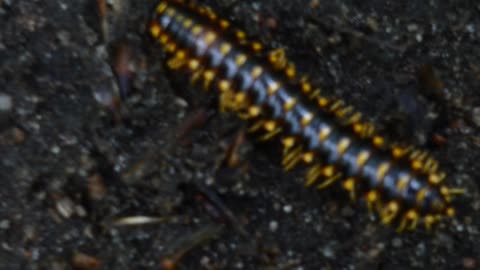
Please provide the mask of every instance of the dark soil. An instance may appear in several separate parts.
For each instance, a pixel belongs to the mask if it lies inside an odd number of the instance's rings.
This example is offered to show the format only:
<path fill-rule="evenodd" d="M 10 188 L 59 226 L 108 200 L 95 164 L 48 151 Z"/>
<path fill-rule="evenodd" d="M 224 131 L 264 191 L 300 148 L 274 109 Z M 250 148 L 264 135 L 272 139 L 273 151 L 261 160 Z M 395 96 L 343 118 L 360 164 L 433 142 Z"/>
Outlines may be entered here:
<path fill-rule="evenodd" d="M 147 37 L 145 28 L 154 3 L 146 0 L 113 0 L 102 12 L 100 0 L 54 1 L 0 1 L 0 262 L 0 269 L 161 269 L 171 264 L 184 269 L 480 269 L 480 164 L 480 4 L 476 1 L 439 0 L 427 1 L 320 1 L 316 0 L 204 1 L 221 15 L 248 29 L 251 36 L 272 48 L 283 47 L 302 73 L 306 74 L 328 94 L 341 97 L 353 105 L 392 139 L 413 143 L 429 150 L 447 172 L 451 186 L 464 187 L 468 193 L 456 200 L 457 218 L 441 223 L 433 233 L 420 228 L 412 233 L 398 234 L 369 215 L 363 203 L 351 203 L 338 187 L 319 192 L 302 186 L 302 169 L 286 173 L 281 169 L 278 144 L 274 141 L 262 145 L 249 136 L 246 141 L 239 140 L 246 125 L 230 115 L 218 113 L 210 98 L 186 83 L 184 76 L 166 72 L 161 50 Z M 227 166 L 229 154 L 238 159 L 234 167 Z M 121 103 L 117 93 L 128 95 Z M 239 141 L 235 151 L 227 151 Z"/>

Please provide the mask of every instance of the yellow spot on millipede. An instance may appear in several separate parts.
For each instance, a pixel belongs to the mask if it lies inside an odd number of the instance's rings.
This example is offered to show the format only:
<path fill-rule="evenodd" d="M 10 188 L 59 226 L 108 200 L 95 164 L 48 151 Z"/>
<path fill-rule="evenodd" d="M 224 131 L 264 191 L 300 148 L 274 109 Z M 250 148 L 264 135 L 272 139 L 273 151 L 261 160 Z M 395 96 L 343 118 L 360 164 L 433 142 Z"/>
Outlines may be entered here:
<path fill-rule="evenodd" d="M 262 67 L 258 66 L 254 67 L 251 73 L 251 75 L 253 79 L 257 79 L 262 73 L 263 71 Z"/>
<path fill-rule="evenodd" d="M 448 209 L 447 207 L 446 214 L 448 217 L 453 217 L 455 214 L 455 212 L 454 208 L 450 207 Z"/>
<path fill-rule="evenodd" d="M 222 54 L 224 56 L 228 54 L 232 48 L 232 45 L 228 43 L 223 43 L 220 47 L 220 51 Z"/>
<path fill-rule="evenodd" d="M 168 8 L 166 11 L 166 15 L 170 17 L 173 17 L 174 16 L 176 12 L 175 9 L 171 8 Z"/>
<path fill-rule="evenodd" d="M 163 2 L 159 4 L 156 9 L 157 14 L 161 14 L 165 11 L 168 6 L 167 3 Z"/>
<path fill-rule="evenodd" d="M 182 23 L 182 21 L 186 18 L 184 16 L 179 14 L 179 15 L 176 16 L 175 19 L 178 23 Z"/>
<path fill-rule="evenodd" d="M 323 108 L 325 107 L 329 104 L 329 100 L 328 99 L 324 97 L 319 97 L 321 98 L 318 98 L 317 102 L 320 107 Z"/>
<path fill-rule="evenodd" d="M 278 82 L 272 82 L 268 87 L 268 95 L 270 96 L 274 94 L 279 90 L 280 86 Z"/>
<path fill-rule="evenodd" d="M 215 41 L 217 37 L 215 33 L 211 31 L 207 33 L 206 33 L 204 38 L 204 42 L 208 45 L 210 45 Z"/>
<path fill-rule="evenodd" d="M 239 30 L 237 31 L 236 32 L 236 37 L 239 38 L 237 39 L 241 41 L 245 40 L 246 36 L 245 32 L 244 32 L 240 30 Z"/>
<path fill-rule="evenodd" d="M 302 160 L 306 163 L 311 163 L 314 159 L 315 155 L 314 152 L 307 152 L 302 155 Z"/>
<path fill-rule="evenodd" d="M 189 61 L 188 65 L 189 69 L 193 71 L 193 70 L 197 70 L 200 66 L 200 64 L 199 60 L 195 59 L 193 59 Z"/>
<path fill-rule="evenodd" d="M 288 149 L 294 146 L 295 142 L 295 138 L 293 137 L 285 137 L 282 141 L 282 143 L 285 149 Z"/>
<path fill-rule="evenodd" d="M 235 102 L 239 104 L 240 104 L 246 101 L 247 97 L 247 95 L 243 92 L 239 93 L 238 92 L 235 96 Z"/>
<path fill-rule="evenodd" d="M 411 163 L 411 165 L 412 169 L 416 171 L 422 169 L 423 167 L 423 163 L 421 161 L 417 160 L 413 160 Z"/>
<path fill-rule="evenodd" d="M 193 26 L 191 31 L 193 35 L 197 36 L 198 35 L 202 32 L 203 28 L 201 26 L 197 25 Z"/>
<path fill-rule="evenodd" d="M 377 201 L 379 199 L 378 196 L 378 192 L 374 190 L 367 192 L 367 200 L 369 203 L 373 203 Z"/>
<path fill-rule="evenodd" d="M 227 80 L 222 80 L 220 81 L 218 86 L 220 91 L 222 92 L 226 92 L 230 90 L 230 87 L 231 83 Z"/>
<path fill-rule="evenodd" d="M 381 182 L 384 179 L 387 173 L 390 168 L 390 163 L 386 162 L 383 162 L 377 169 L 377 180 L 378 178 Z"/>
<path fill-rule="evenodd" d="M 312 89 L 312 88 L 311 84 L 307 82 L 303 82 L 301 85 L 302 91 L 304 93 L 309 93 Z"/>
<path fill-rule="evenodd" d="M 309 113 L 311 112 L 307 113 L 302 116 L 301 123 L 302 127 L 305 127 L 310 124 L 314 117 L 313 113 Z"/>
<path fill-rule="evenodd" d="M 324 142 L 328 137 L 332 131 L 332 130 L 329 126 L 326 126 L 322 127 L 319 133 L 318 137 L 321 142 Z"/>
<path fill-rule="evenodd" d="M 179 51 L 175 54 L 175 57 L 180 60 L 184 59 L 186 58 L 186 54 L 185 51 L 181 50 Z"/>
<path fill-rule="evenodd" d="M 370 152 L 367 150 L 363 150 L 358 154 L 356 162 L 357 162 L 357 167 L 358 165 L 359 169 L 364 166 L 367 161 L 368 160 L 370 156 Z"/>
<path fill-rule="evenodd" d="M 263 47 L 261 43 L 257 42 L 253 42 L 251 45 L 252 48 L 254 52 L 257 52 L 261 51 Z"/>
<path fill-rule="evenodd" d="M 359 123 L 355 123 L 353 126 L 353 129 L 356 134 L 361 134 L 364 128 L 363 124 Z"/>
<path fill-rule="evenodd" d="M 428 182 L 433 185 L 437 185 L 444 179 L 442 178 L 437 174 L 431 173 L 433 174 L 430 174 L 428 178 Z"/>
<path fill-rule="evenodd" d="M 258 106 L 250 106 L 248 110 L 248 112 L 251 117 L 255 117 L 259 116 L 261 112 L 261 108 Z"/>
<path fill-rule="evenodd" d="M 286 76 L 291 79 L 295 77 L 296 73 L 296 70 L 294 65 L 293 64 L 289 64 L 286 69 L 285 72 Z"/>
<path fill-rule="evenodd" d="M 284 111 L 287 112 L 291 110 L 295 105 L 297 102 L 298 101 L 294 98 L 291 98 L 287 100 L 283 106 Z"/>
<path fill-rule="evenodd" d="M 230 24 L 227 20 L 221 19 L 223 20 L 220 20 L 219 24 L 222 29 L 225 29 L 229 27 L 230 25 Z"/>
<path fill-rule="evenodd" d="M 159 38 L 159 42 L 163 45 L 165 45 L 169 40 L 169 35 L 167 34 L 161 34 Z"/>
<path fill-rule="evenodd" d="M 183 27 L 185 28 L 189 28 L 193 25 L 193 21 L 190 19 L 186 19 L 183 23 Z"/>
<path fill-rule="evenodd" d="M 155 23 L 150 26 L 150 33 L 153 38 L 158 38 L 161 32 L 161 29 L 159 25 Z"/>
<path fill-rule="evenodd" d="M 177 47 L 175 42 L 170 42 L 166 44 L 165 47 L 167 52 L 171 53 L 175 52 L 175 51 Z"/>
<path fill-rule="evenodd" d="M 265 122 L 264 126 L 265 130 L 270 131 L 276 130 L 275 129 L 277 125 L 275 121 L 272 120 L 270 121 Z"/>
<path fill-rule="evenodd" d="M 393 147 L 392 152 L 393 157 L 397 159 L 403 156 L 405 153 L 404 149 L 403 149 L 399 147 Z"/>
<path fill-rule="evenodd" d="M 373 143 L 376 147 L 380 147 L 383 146 L 385 141 L 384 140 L 381 136 L 375 136 L 373 139 Z"/>
<path fill-rule="evenodd" d="M 396 187 L 399 192 L 403 192 L 407 186 L 410 180 L 410 177 L 408 175 L 404 175 L 400 177 L 398 182 L 397 183 Z"/>
<path fill-rule="evenodd" d="M 237 66 L 243 66 L 241 65 L 245 64 L 246 60 L 247 60 L 247 56 L 244 54 L 238 54 L 235 59 L 235 62 Z"/>
<path fill-rule="evenodd" d="M 337 151 L 341 156 L 347 150 L 351 143 L 351 141 L 350 139 L 345 137 L 341 139 L 337 146 Z"/>
<path fill-rule="evenodd" d="M 422 188 L 424 189 L 419 190 L 416 195 L 416 199 L 417 205 L 421 205 L 427 194 L 428 190 L 428 188 Z"/>
<path fill-rule="evenodd" d="M 324 168 L 322 172 L 325 177 L 332 177 L 335 171 L 335 167 L 332 165 L 331 165 L 324 167 Z"/>

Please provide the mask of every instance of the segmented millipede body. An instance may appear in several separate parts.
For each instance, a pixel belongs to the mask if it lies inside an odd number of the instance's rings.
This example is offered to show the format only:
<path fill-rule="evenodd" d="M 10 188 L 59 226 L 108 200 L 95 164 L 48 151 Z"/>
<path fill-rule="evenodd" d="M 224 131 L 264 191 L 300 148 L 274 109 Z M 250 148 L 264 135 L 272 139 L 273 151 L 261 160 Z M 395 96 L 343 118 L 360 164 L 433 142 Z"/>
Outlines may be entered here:
<path fill-rule="evenodd" d="M 444 217 L 453 216 L 455 211 L 451 204 L 453 196 L 464 190 L 447 187 L 444 182 L 446 175 L 438 169 L 438 163 L 425 152 L 411 146 L 389 143 L 374 131 L 373 125 L 361 119 L 361 114 L 355 111 L 340 100 L 323 96 L 319 89 L 315 89 L 305 76 L 297 76 L 294 65 L 286 60 L 283 50 L 265 51 L 261 43 L 248 41 L 245 32 L 231 26 L 230 22 L 220 18 L 209 8 L 178 0 L 159 1 L 148 28 L 151 36 L 161 44 L 169 58 L 167 64 L 172 70 L 185 71 L 191 76 L 191 81 L 205 90 L 218 92 L 221 110 L 234 112 L 253 123 L 249 131 L 260 133 L 263 141 L 277 136 L 283 144 L 283 167 L 288 170 L 301 163 L 307 166 L 305 185 L 321 189 L 337 184 L 347 191 L 352 200 L 357 200 L 360 194 L 365 200 L 370 210 L 377 211 L 383 224 L 396 224 L 398 231 L 414 229 L 419 223 L 423 223 L 427 229 Z"/>

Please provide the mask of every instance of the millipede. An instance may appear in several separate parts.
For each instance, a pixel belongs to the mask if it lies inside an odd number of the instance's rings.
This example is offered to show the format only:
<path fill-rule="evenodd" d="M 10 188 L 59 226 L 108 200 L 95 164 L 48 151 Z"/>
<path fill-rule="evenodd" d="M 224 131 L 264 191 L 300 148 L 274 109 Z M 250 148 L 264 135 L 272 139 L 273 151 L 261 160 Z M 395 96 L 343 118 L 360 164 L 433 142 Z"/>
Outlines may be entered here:
<path fill-rule="evenodd" d="M 377 213 L 382 224 L 395 224 L 397 231 L 412 230 L 422 223 L 428 231 L 443 218 L 454 216 L 453 197 L 463 193 L 464 189 L 448 187 L 445 183 L 446 175 L 439 167 L 439 163 L 425 151 L 412 146 L 388 141 L 376 131 L 372 123 L 362 120 L 362 115 L 339 99 L 326 96 L 304 76 L 297 74 L 295 65 L 287 60 L 283 49 L 266 50 L 260 42 L 250 41 L 245 32 L 220 17 L 211 8 L 180 0 L 164 0 L 157 3 L 148 27 L 149 33 L 162 47 L 167 57 L 167 65 L 171 70 L 184 72 L 190 76 L 191 82 L 206 91 L 217 92 L 221 111 L 229 111 L 250 122 L 249 131 L 259 133 L 262 140 L 268 140 L 275 137 L 281 142 L 283 151 L 282 164 L 285 170 L 290 170 L 300 164 L 306 166 L 305 185 L 322 189 L 336 185 L 345 190 L 353 201 L 363 198 L 370 212 Z"/>

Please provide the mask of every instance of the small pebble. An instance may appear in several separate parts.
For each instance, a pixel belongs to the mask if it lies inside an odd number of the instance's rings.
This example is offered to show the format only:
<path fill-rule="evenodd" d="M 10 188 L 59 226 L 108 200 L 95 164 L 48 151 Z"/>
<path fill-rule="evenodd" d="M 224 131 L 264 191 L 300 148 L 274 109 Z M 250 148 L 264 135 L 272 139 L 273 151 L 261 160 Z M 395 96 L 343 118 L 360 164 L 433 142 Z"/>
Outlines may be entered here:
<path fill-rule="evenodd" d="M 69 32 L 65 31 L 60 31 L 57 33 L 57 37 L 60 42 L 62 45 L 63 46 L 69 46 L 71 37 Z"/>
<path fill-rule="evenodd" d="M 418 25 L 416 24 L 409 24 L 408 26 L 407 24 L 407 29 L 409 32 L 413 32 L 418 30 Z"/>
<path fill-rule="evenodd" d="M 331 247 L 327 246 L 322 250 L 323 257 L 324 256 L 326 258 L 333 258 L 335 256 L 334 252 Z"/>
<path fill-rule="evenodd" d="M 421 42 L 423 41 L 423 35 L 419 33 L 420 34 L 416 34 L 415 37 L 416 41 L 420 43 Z"/>
<path fill-rule="evenodd" d="M 466 31 L 473 34 L 475 31 L 475 25 L 473 24 L 467 24 L 466 27 Z"/>
<path fill-rule="evenodd" d="M 15 128 L 13 128 L 3 133 L 0 133 L 0 144 L 20 144 L 24 142 L 26 138 L 26 134 L 21 129 Z"/>
<path fill-rule="evenodd" d="M 463 265 L 465 269 L 477 269 L 476 266 L 476 259 L 471 257 L 467 257 L 463 258 Z"/>
<path fill-rule="evenodd" d="M 377 247 L 375 247 L 373 248 L 369 250 L 368 249 L 367 255 L 370 260 L 373 260 L 379 257 L 382 251 L 382 249 Z"/>
<path fill-rule="evenodd" d="M 89 177 L 87 181 L 88 181 L 87 186 L 89 198 L 96 201 L 97 200 L 101 200 L 106 194 L 107 190 L 102 177 L 99 173 L 96 173 Z"/>
<path fill-rule="evenodd" d="M 310 4 L 310 8 L 314 9 L 319 7 L 320 5 L 319 0 L 311 0 Z"/>
<path fill-rule="evenodd" d="M 200 260 L 200 265 L 204 266 L 205 268 L 205 266 L 209 266 L 211 262 L 211 259 L 209 257 L 205 256 L 203 256 Z"/>
<path fill-rule="evenodd" d="M 277 221 L 272 221 L 269 223 L 269 227 L 270 231 L 274 232 L 278 229 L 279 225 Z"/>
<path fill-rule="evenodd" d="M 472 114 L 472 119 L 474 123 L 478 126 L 480 126 L 480 107 L 475 107 L 474 109 L 473 107 Z"/>
<path fill-rule="evenodd" d="M 79 205 L 76 205 L 75 208 L 75 212 L 77 215 L 77 216 L 81 217 L 85 217 L 87 215 L 87 211 L 86 210 L 83 206 Z"/>
<path fill-rule="evenodd" d="M 65 218 L 69 218 L 73 215 L 75 211 L 74 206 L 75 208 L 74 202 L 68 198 L 60 198 L 56 203 L 56 209 L 59 214 L 63 217 Z"/>
<path fill-rule="evenodd" d="M 57 155 L 59 154 L 61 150 L 59 146 L 55 145 L 50 148 L 52 149 L 50 149 L 53 154 Z"/>
<path fill-rule="evenodd" d="M 5 219 L 6 220 L 1 220 L 0 223 L 0 229 L 6 230 L 10 228 L 10 221 Z"/>
<path fill-rule="evenodd" d="M 77 252 L 73 255 L 72 262 L 72 264 L 74 268 L 74 269 L 85 270 L 91 270 L 100 269 L 101 267 L 101 263 L 98 258 L 83 253 Z"/>
<path fill-rule="evenodd" d="M 0 93 L 0 112 L 6 112 L 11 110 L 13 106 L 13 102 L 12 97 L 6 94 L 2 93 Z"/>
<path fill-rule="evenodd" d="M 416 255 L 419 257 L 423 257 L 425 255 L 426 249 L 425 243 L 421 242 L 423 243 L 420 243 L 416 246 L 415 251 Z"/>
<path fill-rule="evenodd" d="M 394 238 L 392 241 L 392 246 L 396 248 L 400 248 L 402 246 L 402 242 L 401 238 Z"/>
<path fill-rule="evenodd" d="M 373 17 L 367 17 L 366 22 L 367 26 L 374 32 L 378 32 L 379 30 L 379 24 L 377 20 Z"/>
<path fill-rule="evenodd" d="M 293 209 L 294 208 L 290 205 L 286 205 L 283 207 L 283 211 L 286 213 L 291 213 Z"/>

